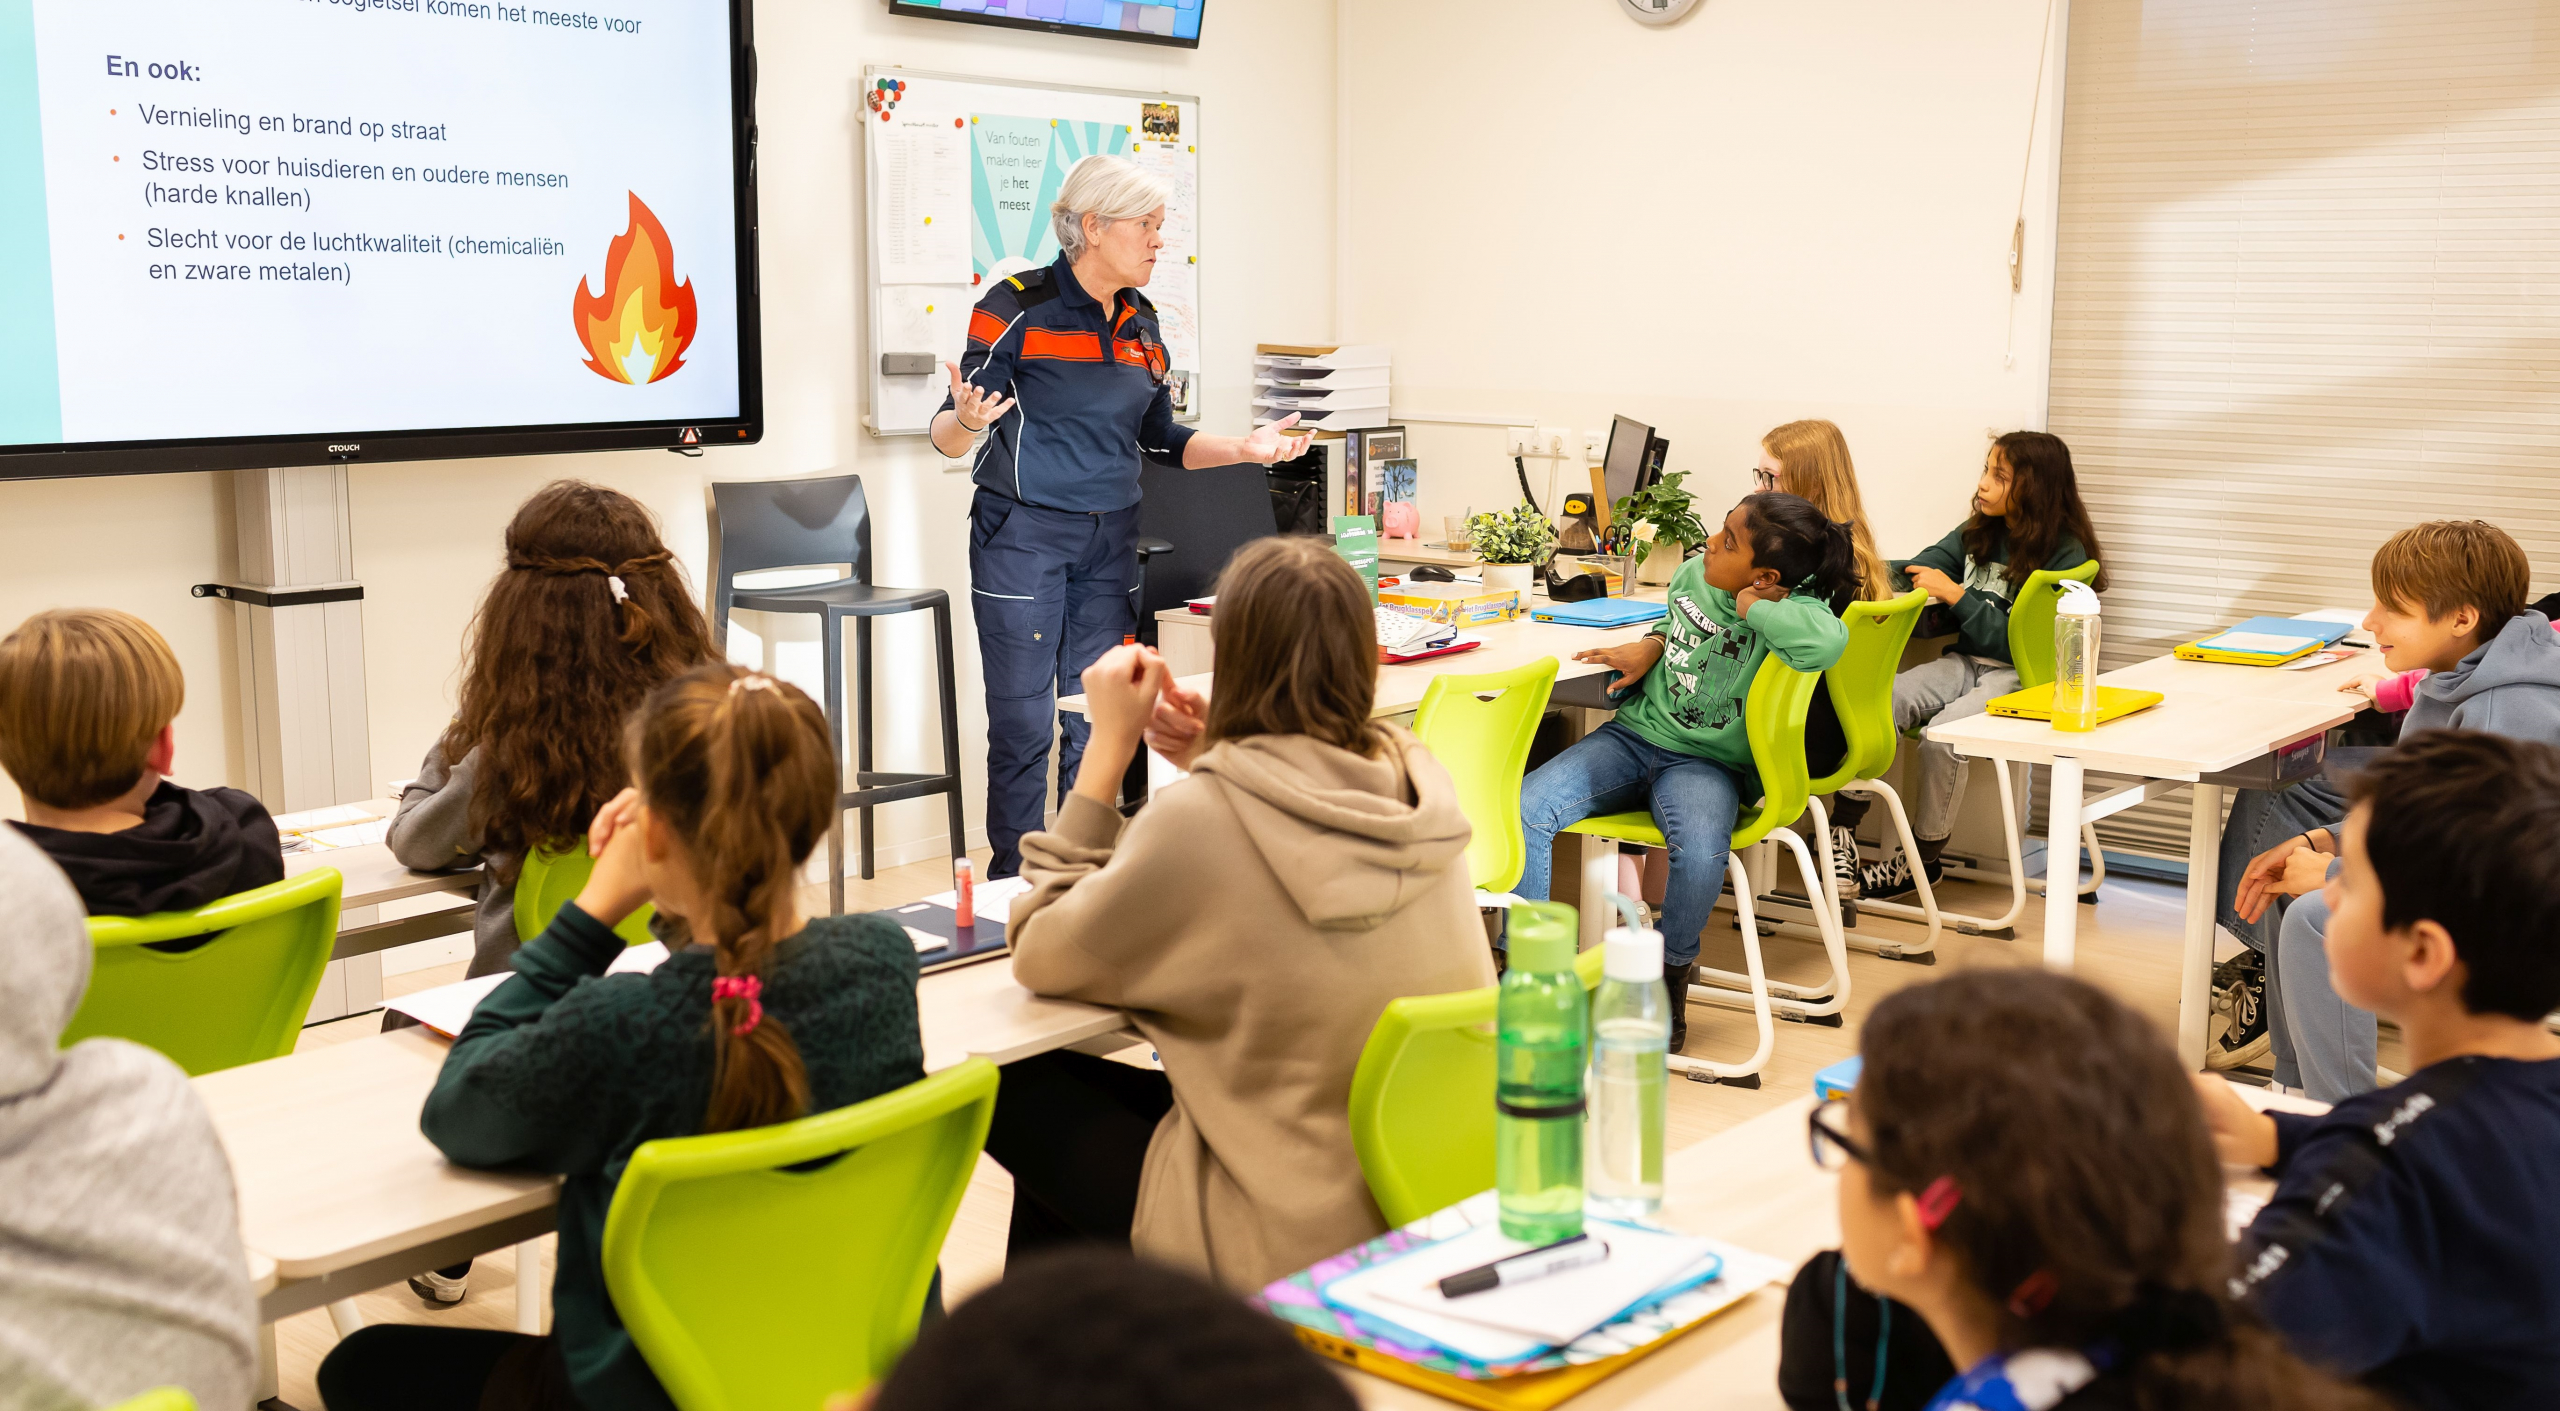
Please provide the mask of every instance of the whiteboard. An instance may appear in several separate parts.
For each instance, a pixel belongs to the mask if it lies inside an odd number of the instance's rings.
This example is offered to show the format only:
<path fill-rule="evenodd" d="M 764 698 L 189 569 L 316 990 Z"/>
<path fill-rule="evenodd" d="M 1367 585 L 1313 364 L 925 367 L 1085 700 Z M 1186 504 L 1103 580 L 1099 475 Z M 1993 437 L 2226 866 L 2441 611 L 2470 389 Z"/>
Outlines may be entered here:
<path fill-rule="evenodd" d="M 987 79 L 874 66 L 863 73 L 866 178 L 871 344 L 864 357 L 871 393 L 866 421 L 875 436 L 923 434 L 949 389 L 941 362 L 960 360 L 970 310 L 992 284 L 1023 269 L 1046 267 L 1059 253 L 1048 209 L 1074 162 L 1099 152 L 1124 156 L 1163 177 L 1171 188 L 1156 271 L 1143 291 L 1156 307 L 1174 375 L 1178 418 L 1196 421 L 1202 343 L 1199 304 L 1198 98 L 1189 96 Z M 929 353 L 935 361 L 930 375 L 887 375 L 882 370 L 885 353 Z"/>

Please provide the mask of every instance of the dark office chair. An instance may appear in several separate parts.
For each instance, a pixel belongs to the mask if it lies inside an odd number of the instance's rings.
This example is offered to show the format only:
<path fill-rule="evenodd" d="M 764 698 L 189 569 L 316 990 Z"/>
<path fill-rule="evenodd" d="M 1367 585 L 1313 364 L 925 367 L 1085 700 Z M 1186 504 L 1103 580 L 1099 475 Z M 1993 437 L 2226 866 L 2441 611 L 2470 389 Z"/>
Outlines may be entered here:
<path fill-rule="evenodd" d="M 859 865 L 862 878 L 874 876 L 874 807 L 891 802 L 940 794 L 945 797 L 953 858 L 965 856 L 951 606 L 944 590 L 891 588 L 871 584 L 871 543 L 866 502 L 859 475 L 762 482 L 715 482 L 713 486 L 715 559 L 711 615 L 716 641 L 724 650 L 732 610 L 819 615 L 821 622 L 826 717 L 841 760 L 845 737 L 843 620 L 854 621 L 856 670 L 853 788 L 844 790 L 828 839 L 830 914 L 843 914 L 843 808 L 859 809 Z M 874 772 L 871 619 L 922 610 L 933 613 L 939 686 L 943 767 L 940 773 Z M 738 591 L 734 579 L 749 571 L 845 562 L 852 570 L 847 578 L 802 587 Z"/>

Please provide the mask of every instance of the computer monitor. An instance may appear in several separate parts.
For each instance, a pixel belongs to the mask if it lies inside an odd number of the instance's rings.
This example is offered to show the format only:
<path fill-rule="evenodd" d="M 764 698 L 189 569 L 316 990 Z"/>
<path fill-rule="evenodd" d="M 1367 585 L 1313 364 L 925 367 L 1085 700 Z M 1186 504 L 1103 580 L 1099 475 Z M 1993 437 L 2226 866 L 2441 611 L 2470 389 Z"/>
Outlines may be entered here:
<path fill-rule="evenodd" d="M 1622 415 L 1614 417 L 1604 457 L 1603 467 L 1606 492 L 1611 505 L 1632 494 L 1647 482 L 1648 464 L 1657 475 L 1660 462 L 1647 454 L 1655 439 L 1652 428 Z"/>

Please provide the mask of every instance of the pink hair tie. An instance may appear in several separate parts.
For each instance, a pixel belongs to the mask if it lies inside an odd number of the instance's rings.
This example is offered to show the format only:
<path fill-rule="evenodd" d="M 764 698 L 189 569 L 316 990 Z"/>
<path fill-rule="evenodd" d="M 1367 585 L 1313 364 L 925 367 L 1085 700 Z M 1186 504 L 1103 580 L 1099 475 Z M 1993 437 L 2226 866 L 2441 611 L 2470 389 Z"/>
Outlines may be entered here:
<path fill-rule="evenodd" d="M 1919 1193 L 1915 1203 L 1923 1227 L 1933 1232 L 1945 1222 L 1962 1201 L 1961 1187 L 1951 1176 L 1940 1175 Z"/>
<path fill-rule="evenodd" d="M 764 1012 L 760 1002 L 761 980 L 755 975 L 716 977 L 711 991 L 714 1003 L 729 999 L 744 999 L 749 1007 L 747 1017 L 731 1029 L 732 1036 L 743 1036 L 756 1028 L 761 1021 Z"/>

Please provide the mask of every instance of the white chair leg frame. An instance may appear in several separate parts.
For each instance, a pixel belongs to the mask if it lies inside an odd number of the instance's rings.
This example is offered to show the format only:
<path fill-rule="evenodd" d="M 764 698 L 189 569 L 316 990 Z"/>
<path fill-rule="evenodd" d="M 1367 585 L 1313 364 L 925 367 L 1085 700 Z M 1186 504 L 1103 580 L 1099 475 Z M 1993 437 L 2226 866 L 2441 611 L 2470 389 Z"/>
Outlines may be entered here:
<path fill-rule="evenodd" d="M 1931 884 L 1924 873 L 1914 876 L 1921 903 L 1917 919 L 1925 921 L 1928 934 L 1918 943 L 1882 940 L 1864 936 L 1847 939 L 1848 945 L 1888 958 L 1934 963 L 1935 948 L 1944 928 L 1944 914 L 1938 909 Z M 1919 852 L 1903 805 L 1895 790 L 1879 780 L 1844 783 L 1841 792 L 1882 798 L 1887 803 L 1898 845 L 1906 857 L 1916 858 Z M 1809 809 L 1813 813 L 1823 875 L 1830 892 L 1827 899 L 1835 916 L 1839 910 L 1831 830 L 1821 799 L 1809 799 Z M 1861 911 L 1882 910 L 1880 904 L 1860 901 Z"/>
<path fill-rule="evenodd" d="M 1728 853 L 1728 875 L 1737 895 L 1743 898 L 1745 922 L 1742 929 L 1748 975 L 1733 976 L 1749 988 L 1747 1004 L 1755 1016 L 1757 1036 L 1753 1053 L 1741 1064 L 1728 1064 L 1671 1054 L 1666 1061 L 1669 1069 L 1698 1082 L 1723 1082 L 1754 1089 L 1761 1085 L 1758 1076 L 1774 1048 L 1774 1017 L 1770 987 L 1765 974 L 1757 929 L 1750 922 L 1747 900 L 1752 887 L 1741 856 Z M 1618 847 L 1615 840 L 1585 835 L 1583 861 L 1586 877 L 1596 860 L 1608 859 L 1612 876 Z M 1745 997 L 1692 983 L 1687 997 L 1673 997 L 1680 1004 L 1713 998 L 1737 1003 Z M 1600 908 L 1588 905 L 1581 908 L 1586 930 L 1594 931 L 1585 942 L 1597 940 L 1592 921 Z"/>
<path fill-rule="evenodd" d="M 1939 908 L 1924 875 L 1918 878 L 1922 906 L 1878 900 L 1861 900 L 1861 912 L 1930 923 L 1932 946 L 1942 922 L 1968 935 L 2014 930 L 2030 890 L 2042 894 L 2043 882 L 2025 875 L 2019 801 L 2005 760 L 1993 759 L 2002 809 L 2007 872 L 2005 878 L 1967 868 L 1949 868 L 1950 874 L 2009 883 L 2011 894 L 2009 908 L 1994 919 Z M 1898 846 L 1917 864 L 1917 847 L 1897 795 L 1878 780 L 1843 787 L 1886 796 L 1896 819 Z M 2081 895 L 2093 894 L 2104 878 L 2103 856 L 2092 824 L 2084 825 L 2083 841 L 2094 861 L 2092 876 L 2078 888 Z"/>

